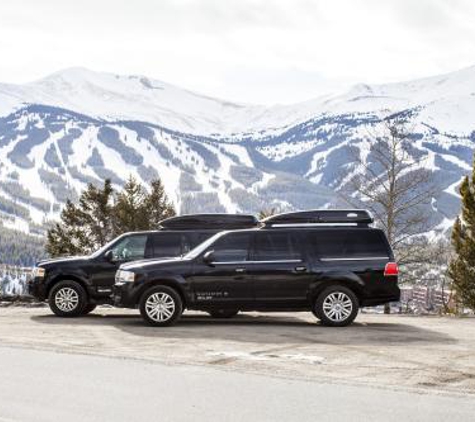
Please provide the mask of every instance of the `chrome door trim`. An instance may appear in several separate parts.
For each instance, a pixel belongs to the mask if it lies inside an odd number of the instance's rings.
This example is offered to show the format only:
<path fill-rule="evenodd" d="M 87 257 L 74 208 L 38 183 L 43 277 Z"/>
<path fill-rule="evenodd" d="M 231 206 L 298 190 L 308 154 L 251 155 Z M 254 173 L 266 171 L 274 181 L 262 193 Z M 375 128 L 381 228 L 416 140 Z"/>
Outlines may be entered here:
<path fill-rule="evenodd" d="M 302 260 L 298 259 L 294 260 L 278 260 L 256 261 L 230 261 L 212 262 L 211 264 L 216 266 L 223 265 L 236 265 L 257 264 L 262 264 L 283 263 L 298 263 L 303 262 Z"/>
<path fill-rule="evenodd" d="M 357 261 L 376 260 L 389 260 L 389 257 L 351 257 L 353 258 L 347 257 L 349 258 L 320 258 L 320 261 L 326 262 L 337 261 Z"/>

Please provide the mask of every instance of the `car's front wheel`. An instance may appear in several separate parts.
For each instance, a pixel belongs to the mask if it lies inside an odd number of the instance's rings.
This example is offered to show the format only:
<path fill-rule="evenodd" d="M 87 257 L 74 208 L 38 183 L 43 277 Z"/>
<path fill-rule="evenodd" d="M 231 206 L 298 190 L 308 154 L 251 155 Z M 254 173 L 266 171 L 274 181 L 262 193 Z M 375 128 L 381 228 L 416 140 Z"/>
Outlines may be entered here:
<path fill-rule="evenodd" d="M 51 290 L 48 297 L 48 301 L 50 308 L 55 315 L 62 317 L 76 317 L 82 315 L 87 303 L 87 294 L 84 288 L 78 283 L 74 281 L 60 281 Z"/>
<path fill-rule="evenodd" d="M 174 289 L 167 286 L 157 286 L 148 290 L 142 295 L 139 306 L 141 314 L 144 320 L 151 325 L 156 326 L 168 326 L 176 323 L 182 314 L 183 304 L 180 296 Z"/>
<path fill-rule="evenodd" d="M 359 302 L 357 297 L 352 290 L 344 286 L 339 285 L 335 285 L 327 288 L 319 294 L 315 302 L 313 312 L 321 321 L 323 325 L 338 327 L 347 326 L 353 322 L 357 315 L 359 307 Z"/>

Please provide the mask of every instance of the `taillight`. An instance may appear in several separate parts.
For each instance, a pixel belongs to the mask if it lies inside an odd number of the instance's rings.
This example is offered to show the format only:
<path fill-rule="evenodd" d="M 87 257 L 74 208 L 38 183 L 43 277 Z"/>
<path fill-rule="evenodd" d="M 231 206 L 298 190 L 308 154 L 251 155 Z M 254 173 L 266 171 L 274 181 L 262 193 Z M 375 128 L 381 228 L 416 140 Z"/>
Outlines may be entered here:
<path fill-rule="evenodd" d="M 397 263 L 393 262 L 388 262 L 385 266 L 384 272 L 384 276 L 398 276 L 399 272 L 398 266 Z"/>

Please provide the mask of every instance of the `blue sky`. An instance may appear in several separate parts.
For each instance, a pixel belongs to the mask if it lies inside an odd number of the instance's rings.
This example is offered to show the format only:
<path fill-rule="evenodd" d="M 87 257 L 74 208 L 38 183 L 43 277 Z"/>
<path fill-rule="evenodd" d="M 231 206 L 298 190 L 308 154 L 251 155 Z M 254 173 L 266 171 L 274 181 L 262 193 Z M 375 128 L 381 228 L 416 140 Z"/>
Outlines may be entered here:
<path fill-rule="evenodd" d="M 313 98 L 325 93 L 343 89 L 355 83 L 380 83 L 404 80 L 447 72 L 475 64 L 475 2 L 471 0 L 133 0 L 1 0 L 0 5 L 0 81 L 23 83 L 67 67 L 82 66 L 96 70 L 146 75 L 214 96 L 249 103 L 289 103 Z"/>

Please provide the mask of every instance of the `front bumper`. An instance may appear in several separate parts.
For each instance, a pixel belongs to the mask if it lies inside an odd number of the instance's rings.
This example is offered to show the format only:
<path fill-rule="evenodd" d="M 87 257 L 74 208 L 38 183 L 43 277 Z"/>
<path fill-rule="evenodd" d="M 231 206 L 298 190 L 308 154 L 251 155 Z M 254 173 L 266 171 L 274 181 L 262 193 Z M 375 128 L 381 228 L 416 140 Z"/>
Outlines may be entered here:
<path fill-rule="evenodd" d="M 29 280 L 28 279 L 27 286 L 27 290 L 28 294 L 34 297 L 40 301 L 42 301 L 46 300 L 46 290 L 45 279 L 43 278 L 36 277 Z"/>
<path fill-rule="evenodd" d="M 128 283 L 120 285 L 115 285 L 113 288 L 112 297 L 111 295 L 113 305 L 117 307 L 128 308 L 136 308 L 138 304 L 138 288 L 132 283 Z"/>

